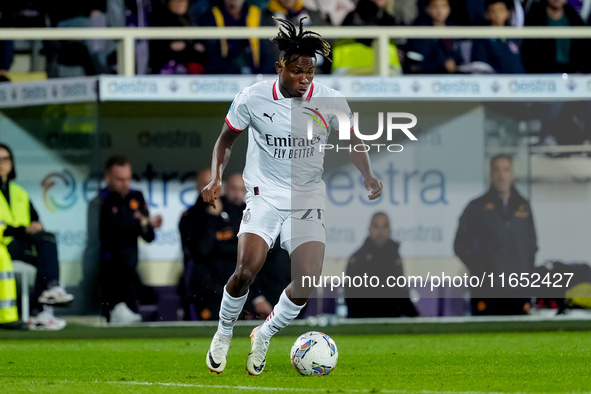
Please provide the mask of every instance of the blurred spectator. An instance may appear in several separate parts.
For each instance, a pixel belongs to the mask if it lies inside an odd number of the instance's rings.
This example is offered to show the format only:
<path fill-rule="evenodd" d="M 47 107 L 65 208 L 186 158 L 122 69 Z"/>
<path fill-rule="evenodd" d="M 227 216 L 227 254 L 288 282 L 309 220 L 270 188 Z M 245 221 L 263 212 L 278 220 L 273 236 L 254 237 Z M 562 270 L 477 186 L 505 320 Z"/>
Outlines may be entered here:
<path fill-rule="evenodd" d="M 100 12 L 104 13 L 106 10 L 106 0 L 92 0 L 88 1 L 68 0 L 49 0 L 47 7 L 52 27 L 53 26 L 58 26 L 61 22 L 66 20 L 80 17 L 84 17 L 88 18 L 92 15 Z"/>
<path fill-rule="evenodd" d="M 17 28 L 24 27 L 47 27 L 49 24 L 49 18 L 47 12 L 47 5 L 45 1 L 41 0 L 22 0 L 18 1 L 6 1 L 0 2 L 0 28 L 5 27 Z M 8 81 L 6 73 L 10 68 L 12 64 L 14 56 L 14 46 L 12 41 L 0 41 L 0 81 Z"/>
<path fill-rule="evenodd" d="M 206 73 L 213 74 L 247 74 L 258 73 L 260 68 L 260 42 L 256 37 L 249 39 L 232 39 L 210 40 L 205 41 L 206 52 L 209 56 L 209 63 L 206 69 Z M 261 23 L 261 9 L 255 5 L 250 5 L 243 0 L 218 0 L 208 13 L 204 14 L 198 22 L 198 26 L 214 26 L 221 28 L 234 26 L 259 27 Z"/>
<path fill-rule="evenodd" d="M 34 25 L 29 26 L 25 23 L 21 25 L 23 21 L 21 17 L 21 12 L 25 6 L 22 2 L 14 2 L 4 1 L 0 3 L 0 28 L 25 27 L 38 27 Z M 12 65 L 14 58 L 14 45 L 12 40 L 0 40 L 0 82 L 6 82 L 10 81 L 6 75 Z"/>
<path fill-rule="evenodd" d="M 591 143 L 591 103 L 588 101 L 564 101 L 562 102 L 541 102 L 532 107 L 532 111 L 538 111 L 541 122 L 541 127 L 538 135 L 539 139 L 539 145 L 551 146 L 562 145 L 572 145 L 587 144 Z M 566 152 L 564 153 L 546 153 L 551 157 L 566 157 L 578 154 Z"/>
<path fill-rule="evenodd" d="M 102 200 L 100 194 L 92 199 L 88 204 L 86 221 L 87 227 L 87 233 L 86 246 L 82 258 L 82 269 L 83 277 L 80 285 L 81 297 L 77 300 L 83 304 L 83 310 L 87 311 L 91 314 L 101 314 L 100 274 L 100 215 L 102 204 Z"/>
<path fill-rule="evenodd" d="M 360 39 L 354 40 L 340 39 L 333 46 L 333 72 L 343 74 L 375 74 L 374 64 L 375 58 L 373 44 L 374 39 Z M 388 0 L 360 0 L 355 9 L 349 13 L 343 22 L 343 26 L 393 26 L 395 23 L 394 17 L 386 11 Z M 393 40 L 389 46 L 389 65 L 393 74 L 399 74 L 401 70 L 401 65 L 398 56 L 398 50 Z"/>
<path fill-rule="evenodd" d="M 242 213 L 245 208 L 244 198 L 246 191 L 241 174 L 234 174 L 227 178 L 224 190 L 224 194 L 214 208 L 204 202 L 202 196 L 198 197 L 195 205 L 183 213 L 179 225 L 181 237 L 185 252 L 192 261 L 192 265 L 188 271 L 190 276 L 185 278 L 190 303 L 196 306 L 198 314 L 201 320 L 217 319 L 224 286 L 234 270 L 237 254 L 238 232 L 242 218 Z M 198 189 L 200 190 L 209 183 L 211 174 L 209 169 L 200 172 L 198 176 Z"/>
<path fill-rule="evenodd" d="M 230 175 L 224 185 L 224 193 L 215 209 L 208 205 L 199 197 L 195 205 L 183 213 L 179 225 L 185 258 L 184 299 L 187 316 L 193 319 L 198 318 L 202 320 L 217 319 L 224 285 L 234 270 L 236 258 L 238 240 L 236 236 L 242 219 L 242 213 L 245 208 L 244 200 L 246 192 L 241 173 Z M 284 288 L 291 280 L 290 257 L 277 243 L 269 252 L 267 262 L 259 273 L 260 279 L 256 280 L 252 287 L 245 310 L 247 318 L 257 318 L 264 319 L 272 312 L 272 305 L 277 302 Z M 211 171 L 207 169 L 198 173 L 197 187 L 199 191 L 210 182 Z M 194 307 L 195 311 L 190 310 Z"/>
<path fill-rule="evenodd" d="M 456 1 L 452 6 L 451 19 L 456 25 L 469 26 L 480 26 L 488 24 L 485 18 L 486 9 L 485 0 L 462 0 L 460 1 Z"/>
<path fill-rule="evenodd" d="M 91 26 L 99 28 L 108 27 L 148 27 L 148 17 L 152 9 L 152 0 L 106 0 L 106 13 L 93 13 L 91 17 Z M 104 72 L 113 73 L 117 73 L 117 48 L 118 42 L 115 40 L 95 39 L 90 41 L 90 51 L 97 56 L 99 62 L 103 68 Z M 136 64 L 136 74 L 147 74 L 149 70 L 149 47 L 148 40 L 144 39 L 137 39 L 134 44 Z"/>
<path fill-rule="evenodd" d="M 149 26 L 148 21 L 149 16 L 152 11 L 152 0 L 125 0 L 125 27 L 145 27 Z M 136 70 L 138 74 L 147 74 L 149 71 L 149 41 L 144 39 L 139 39 L 135 41 L 136 63 Z M 110 26 L 118 26 L 113 21 Z M 108 1 L 108 5 L 112 3 L 112 1 Z M 108 6 L 108 12 L 111 10 Z"/>
<path fill-rule="evenodd" d="M 46 232 L 32 203 L 26 191 L 14 182 L 16 175 L 14 157 L 9 147 L 0 143 L 0 216 L 5 227 L 3 234 L 2 243 L 7 246 L 8 252 L 13 260 L 19 260 L 37 267 L 34 291 L 31 304 L 32 314 L 37 316 L 32 318 L 29 324 L 33 329 L 41 329 L 58 330 L 64 328 L 66 324 L 65 320 L 54 317 L 52 305 L 65 304 L 70 302 L 75 298 L 60 285 L 60 271 L 56 239 L 53 233 Z"/>
<path fill-rule="evenodd" d="M 302 21 L 304 26 L 320 26 L 327 25 L 325 18 L 319 11 L 310 10 L 305 7 L 303 0 L 270 0 L 266 9 L 264 10 L 262 15 L 261 26 L 278 26 L 278 23 L 273 18 L 273 17 L 285 19 L 291 21 L 294 25 L 299 26 L 300 20 L 302 17 L 308 17 Z"/>
<path fill-rule="evenodd" d="M 486 63 L 492 67 L 496 73 L 505 74 L 526 73 L 521 61 L 521 57 L 519 45 L 519 41 L 508 38 L 492 38 L 490 39 L 481 39 L 473 41 L 471 61 L 475 62 L 478 61 Z M 508 24 L 510 17 L 510 0 L 486 0 L 486 8 L 487 6 L 486 18 L 493 27 L 502 27 Z"/>
<path fill-rule="evenodd" d="M 9 81 L 5 74 L 11 69 L 14 56 L 14 51 L 13 42 L 9 40 L 0 40 L 0 82 L 4 82 Z M 11 27 L 10 13 L 7 5 L 3 2 L 0 6 L 0 28 L 7 27 Z"/>
<path fill-rule="evenodd" d="M 214 4 L 216 0 L 196 0 L 190 3 L 188 14 L 189 14 L 189 22 L 194 26 L 198 26 L 201 19 L 204 15 L 210 12 L 211 8 Z"/>
<path fill-rule="evenodd" d="M 484 21 L 484 0 L 449 0 L 450 13 L 447 23 L 448 25 L 469 26 L 476 24 L 482 24 Z M 428 11 L 430 0 L 418 0 L 419 15 L 414 24 L 417 25 L 429 25 L 431 18 Z"/>
<path fill-rule="evenodd" d="M 412 25 L 418 16 L 419 12 L 418 0 L 395 0 L 390 2 L 392 10 L 392 14 L 395 20 L 395 25 Z"/>
<path fill-rule="evenodd" d="M 347 15 L 342 23 L 343 26 L 391 26 L 395 25 L 395 20 L 393 16 L 387 12 L 386 7 L 389 1 L 385 0 L 360 0 L 357 4 L 356 8 Z"/>
<path fill-rule="evenodd" d="M 127 323 L 141 321 L 141 317 L 138 313 L 138 294 L 142 286 L 137 272 L 138 258 L 138 237 L 142 237 L 147 242 L 153 242 L 155 235 L 153 231 L 162 225 L 162 216 L 150 216 L 147 205 L 141 192 L 130 188 L 132 173 L 131 164 L 124 156 L 112 156 L 105 163 L 105 179 L 107 187 L 99 192 L 101 203 L 99 225 L 99 230 L 101 247 L 100 254 L 100 282 L 103 313 L 108 321 L 116 323 Z"/>
<path fill-rule="evenodd" d="M 192 25 L 198 25 L 199 22 L 202 16 L 210 12 L 211 8 L 216 4 L 217 0 L 193 0 L 189 8 L 189 18 Z M 266 8 L 269 0 L 249 0 L 249 4 L 254 5 L 261 9 L 261 10 Z"/>
<path fill-rule="evenodd" d="M 307 17 L 302 22 L 305 28 L 312 25 L 321 26 L 328 24 L 319 11 L 308 10 L 304 5 L 304 0 L 270 0 L 267 7 L 263 12 L 261 22 L 261 26 L 278 26 L 277 22 L 272 17 L 290 20 L 295 26 L 299 26 L 301 18 Z M 279 52 L 276 45 L 269 40 L 263 40 L 261 43 L 261 54 L 262 58 L 260 72 L 264 74 L 276 74 L 275 65 L 279 58 Z M 317 72 L 321 71 L 330 72 L 330 63 L 325 64 L 324 58 L 318 55 L 317 60 Z"/>
<path fill-rule="evenodd" d="M 5 82 L 9 81 L 6 73 L 10 70 L 14 57 L 13 41 L 4 40 L 0 40 L 0 82 Z M 0 24 L 0 28 L 2 27 Z"/>
<path fill-rule="evenodd" d="M 412 39 L 408 41 L 405 62 L 405 71 L 409 73 L 434 74 L 438 74 L 455 73 L 458 65 L 462 63 L 462 59 L 460 51 L 459 44 L 456 40 L 432 38 L 433 39 Z M 417 21 L 417 24 L 427 26 L 447 26 L 450 13 L 450 5 L 448 0 L 429 0 L 426 11 L 429 18 Z"/>
<path fill-rule="evenodd" d="M 511 26 L 520 27 L 524 26 L 525 16 L 525 11 L 524 6 L 526 2 L 522 2 L 521 0 L 512 0 L 512 7 L 510 7 L 511 11 L 511 16 L 509 24 Z"/>
<path fill-rule="evenodd" d="M 402 261 L 399 252 L 400 245 L 391 239 L 391 229 L 388 216 L 382 212 L 373 214 L 369 229 L 369 235 L 364 244 L 349 260 L 345 274 L 350 278 L 357 277 L 363 278 L 365 274 L 369 277 L 375 276 L 380 279 L 380 283 L 385 284 L 389 276 L 399 277 L 404 275 Z M 404 287 L 363 287 L 345 286 L 345 292 L 349 318 L 376 317 L 398 317 L 403 316 L 414 317 L 418 316 L 416 309 L 409 298 L 408 289 Z"/>
<path fill-rule="evenodd" d="M 454 243 L 454 249 L 456 254 L 466 266 L 472 275 L 482 276 L 492 274 L 495 281 L 492 287 L 471 288 L 472 298 L 471 302 L 473 315 L 501 315 L 528 314 L 530 301 L 521 289 L 502 287 L 498 278 L 501 273 L 508 278 L 510 274 L 529 274 L 533 272 L 537 247 L 537 240 L 531 208 L 527 200 L 520 195 L 514 185 L 515 176 L 513 172 L 511 157 L 505 155 L 496 155 L 490 161 L 490 172 L 491 186 L 487 193 L 469 203 L 459 220 L 459 224 Z"/>
<path fill-rule="evenodd" d="M 202 74 L 204 71 L 204 65 L 207 62 L 204 44 L 193 40 L 150 40 L 150 66 L 153 74 Z M 166 6 L 157 8 L 153 13 L 150 22 L 150 26 L 157 27 L 183 27 L 190 26 L 188 14 L 189 4 L 189 0 L 166 0 Z"/>
<path fill-rule="evenodd" d="M 583 21 L 589 24 L 591 15 L 591 0 L 568 0 L 567 3 L 569 5 L 577 12 Z"/>
<path fill-rule="evenodd" d="M 305 0 L 305 7 L 309 10 L 318 11 L 327 16 L 324 18 L 334 26 L 340 26 L 345 18 L 351 11 L 355 9 L 356 1 L 352 0 Z"/>
<path fill-rule="evenodd" d="M 0 9 L 1 19 L 5 21 L 4 27 L 45 27 L 49 24 L 47 10 L 48 3 L 44 0 L 20 0 L 18 1 L 5 1 L 0 4 Z"/>
<path fill-rule="evenodd" d="M 589 39 L 575 39 L 562 38 L 558 39 L 525 39 L 522 49 L 522 61 L 528 73 L 570 73 L 589 72 L 591 60 L 589 53 L 591 47 Z M 578 14 L 570 5 L 566 4 L 567 0 L 542 0 L 540 4 L 532 7 L 525 20 L 526 26 L 547 26 L 554 27 L 585 26 Z"/>
<path fill-rule="evenodd" d="M 92 51 L 90 40 L 53 40 L 44 42 L 44 51 L 47 61 L 47 77 L 68 77 L 86 75 L 94 75 L 108 72 L 101 57 Z M 106 0 L 79 1 L 75 0 L 52 0 L 47 2 L 47 8 L 51 27 L 70 28 L 86 28 L 92 26 L 91 17 L 97 17 L 104 14 L 106 10 Z"/>

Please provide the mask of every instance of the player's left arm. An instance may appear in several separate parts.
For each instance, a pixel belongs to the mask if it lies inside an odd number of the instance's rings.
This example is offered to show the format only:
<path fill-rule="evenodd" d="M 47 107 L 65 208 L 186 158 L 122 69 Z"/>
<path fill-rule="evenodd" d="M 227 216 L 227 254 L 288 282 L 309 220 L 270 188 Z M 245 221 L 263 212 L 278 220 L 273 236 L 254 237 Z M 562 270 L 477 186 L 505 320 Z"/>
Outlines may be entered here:
<path fill-rule="evenodd" d="M 368 152 L 358 152 L 352 149 L 350 153 L 351 160 L 361 173 L 364 179 L 364 183 L 366 190 L 371 192 L 368 196 L 369 200 L 376 200 L 382 195 L 383 184 L 378 180 L 373 172 Z M 355 146 L 363 143 L 353 132 L 351 135 L 351 146 Z"/>

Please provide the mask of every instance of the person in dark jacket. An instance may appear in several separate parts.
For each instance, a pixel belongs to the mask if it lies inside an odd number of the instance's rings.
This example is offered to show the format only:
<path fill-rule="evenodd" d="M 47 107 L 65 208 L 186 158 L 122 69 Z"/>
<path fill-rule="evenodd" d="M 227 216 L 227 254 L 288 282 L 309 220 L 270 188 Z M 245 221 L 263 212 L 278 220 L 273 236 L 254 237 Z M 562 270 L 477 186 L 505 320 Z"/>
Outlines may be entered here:
<path fill-rule="evenodd" d="M 204 73 L 207 58 L 204 45 L 199 41 L 183 39 L 169 40 L 150 40 L 150 66 L 152 74 L 200 74 Z M 150 26 L 157 27 L 186 27 L 190 26 L 188 11 L 189 9 L 189 0 L 166 0 L 166 6 L 161 6 L 152 13 L 150 20 Z"/>
<path fill-rule="evenodd" d="M 431 39 L 410 39 L 407 44 L 406 49 L 406 54 L 405 73 L 434 74 L 451 74 L 455 73 L 458 65 L 462 63 L 462 59 L 459 44 L 456 40 L 439 38 L 433 38 Z M 423 26 L 445 26 L 449 25 L 449 17 L 451 10 L 448 0 L 430 0 L 426 9 L 428 17 L 417 20 L 416 24 Z"/>
<path fill-rule="evenodd" d="M 256 38 L 248 39 L 231 39 L 209 40 L 204 41 L 206 52 L 209 56 L 209 61 L 205 71 L 209 74 L 250 74 L 259 72 L 261 63 L 261 55 L 260 40 Z M 199 26 L 220 28 L 236 26 L 258 28 L 261 24 L 261 9 L 242 0 L 218 0 L 208 13 L 203 14 L 197 22 Z"/>
<path fill-rule="evenodd" d="M 388 216 L 381 211 L 373 215 L 369 230 L 369 236 L 362 247 L 353 254 L 347 265 L 346 274 L 352 281 L 354 277 L 375 276 L 379 278 L 381 284 L 386 284 L 389 276 L 398 277 L 404 275 L 402 261 L 399 252 L 400 245 L 391 239 L 391 230 Z M 348 309 L 348 316 L 352 318 L 371 317 L 398 317 L 403 316 L 414 317 L 419 315 L 409 298 L 408 289 L 399 287 L 361 287 L 345 286 L 346 301 Z"/>
<path fill-rule="evenodd" d="M 396 23 L 395 19 L 386 9 L 388 1 L 382 0 L 360 0 L 357 4 L 356 8 L 347 15 L 343 21 L 342 26 L 394 26 Z"/>
<path fill-rule="evenodd" d="M 179 227 L 184 248 L 188 253 L 194 264 L 192 272 L 187 281 L 187 291 L 196 307 L 199 315 L 202 320 L 216 319 L 219 312 L 219 305 L 222 297 L 224 284 L 234 271 L 238 240 L 237 236 L 245 205 L 242 194 L 242 201 L 236 201 L 224 194 L 215 209 L 204 202 L 202 196 L 199 196 L 194 206 L 183 213 Z"/>
<path fill-rule="evenodd" d="M 234 271 L 238 245 L 237 235 L 246 205 L 244 201 L 246 190 L 241 174 L 236 173 L 228 177 L 224 185 L 224 195 L 220 197 L 221 203 L 214 208 L 204 203 L 203 198 L 199 196 L 194 206 L 184 212 L 179 223 L 179 228 L 184 251 L 193 263 L 187 270 L 188 277 L 184 279 L 185 287 L 183 297 L 186 304 L 195 304 L 200 320 L 217 320 L 224 285 Z M 280 249 L 274 249 L 268 254 L 273 261 L 267 269 L 263 268 L 260 273 L 263 279 L 255 281 L 245 311 L 252 316 L 264 319 L 272 312 L 272 302 L 277 302 L 282 291 L 291 280 L 290 271 L 289 256 Z M 197 184 L 198 191 L 210 181 L 211 171 L 207 169 L 199 172 Z M 263 282 L 267 278 L 269 283 Z"/>
<path fill-rule="evenodd" d="M 140 191 L 130 189 L 132 170 L 130 162 L 124 156 L 113 156 L 105 163 L 105 180 L 108 186 L 99 193 L 101 202 L 99 224 L 99 233 L 101 246 L 100 253 L 100 282 L 103 313 L 108 321 L 118 323 L 128 323 L 142 320 L 138 313 L 138 290 L 141 284 L 137 271 L 138 259 L 138 237 L 142 237 L 146 242 L 152 242 L 155 237 L 154 230 L 162 225 L 162 216 L 150 216 L 146 202 Z"/>
<path fill-rule="evenodd" d="M 472 288 L 472 311 L 474 315 L 513 314 L 527 314 L 531 301 L 525 297 L 528 293 L 520 289 L 507 286 L 510 274 L 532 273 L 534 268 L 537 240 L 531 208 L 529 202 L 519 194 L 513 184 L 515 178 L 512 167 L 512 158 L 506 155 L 497 155 L 490 160 L 491 187 L 487 193 L 469 203 L 460 218 L 454 245 L 455 253 L 466 266 L 472 275 L 480 276 L 493 274 L 495 284 L 491 287 Z M 505 277 L 505 282 L 502 288 L 499 277 L 503 273 Z"/>
<path fill-rule="evenodd" d="M 522 61 L 528 73 L 588 73 L 591 69 L 591 63 L 589 53 L 591 49 L 590 41 L 586 39 L 577 39 L 562 38 L 558 39 L 531 39 L 525 40 L 522 49 Z M 539 5 L 532 7 L 525 20 L 525 26 L 546 26 L 555 27 L 584 26 L 585 24 L 575 10 L 563 0 L 542 0 Z"/>
<path fill-rule="evenodd" d="M 489 64 L 497 73 L 504 74 L 515 74 L 526 73 L 521 60 L 521 54 L 518 40 L 507 38 L 492 38 L 488 39 L 473 40 L 472 54 L 471 61 L 480 61 Z M 511 11 L 512 6 L 509 0 L 486 0 L 486 18 L 492 27 L 502 27 L 507 25 L 511 15 Z"/>

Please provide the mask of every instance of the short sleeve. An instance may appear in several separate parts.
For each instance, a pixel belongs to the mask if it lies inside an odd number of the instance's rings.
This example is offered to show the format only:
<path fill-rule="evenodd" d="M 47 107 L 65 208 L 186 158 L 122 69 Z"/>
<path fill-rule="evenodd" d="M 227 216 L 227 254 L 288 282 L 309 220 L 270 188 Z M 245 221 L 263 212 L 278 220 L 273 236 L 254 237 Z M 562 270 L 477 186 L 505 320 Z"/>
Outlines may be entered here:
<path fill-rule="evenodd" d="M 332 107 L 340 111 L 346 115 L 349 121 L 349 126 L 351 130 L 353 127 L 353 115 L 348 103 L 345 97 L 341 93 L 334 91 L 335 93 L 334 102 Z M 332 116 L 330 120 L 330 127 L 332 131 L 339 131 L 339 122 L 337 116 Z"/>
<path fill-rule="evenodd" d="M 250 112 L 248 108 L 248 91 L 245 89 L 237 94 L 229 110 L 225 120 L 227 124 L 233 131 L 237 132 L 241 132 L 249 126 L 251 118 L 250 117 Z"/>

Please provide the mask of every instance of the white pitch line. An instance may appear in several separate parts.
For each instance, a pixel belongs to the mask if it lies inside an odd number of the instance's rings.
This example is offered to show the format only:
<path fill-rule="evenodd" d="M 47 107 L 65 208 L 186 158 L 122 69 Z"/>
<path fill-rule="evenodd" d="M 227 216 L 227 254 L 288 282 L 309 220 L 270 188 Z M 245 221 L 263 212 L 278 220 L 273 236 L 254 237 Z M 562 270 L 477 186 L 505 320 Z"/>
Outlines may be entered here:
<path fill-rule="evenodd" d="M 300 388 L 278 387 L 244 386 L 216 385 L 196 384 L 165 382 L 144 382 L 126 381 L 116 382 L 112 381 L 104 382 L 95 381 L 95 383 L 131 385 L 150 386 L 183 387 L 195 388 L 218 389 L 247 390 L 282 392 L 289 392 L 293 391 L 302 392 L 325 392 L 327 389 L 312 389 Z M 466 391 L 433 391 L 425 390 L 417 391 L 380 389 L 376 389 L 378 393 L 406 394 L 407 393 L 430 394 L 503 394 L 496 392 Z M 374 389 L 361 390 L 355 389 L 344 389 L 344 392 L 357 393 L 371 393 Z M 524 392 L 514 394 L 528 394 Z"/>

